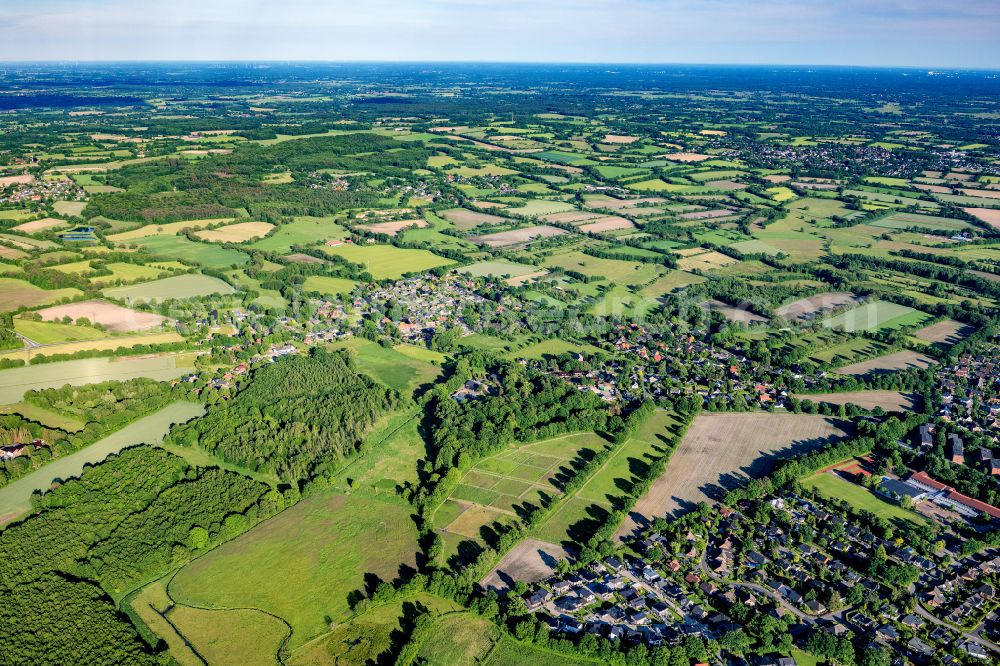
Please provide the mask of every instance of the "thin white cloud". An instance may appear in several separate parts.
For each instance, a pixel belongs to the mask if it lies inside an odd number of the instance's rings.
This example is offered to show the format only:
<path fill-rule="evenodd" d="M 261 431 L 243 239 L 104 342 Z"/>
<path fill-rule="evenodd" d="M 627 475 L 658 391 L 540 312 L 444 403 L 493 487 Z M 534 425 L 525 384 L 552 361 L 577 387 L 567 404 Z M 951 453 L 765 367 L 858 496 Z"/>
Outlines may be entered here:
<path fill-rule="evenodd" d="M 1000 6 L 993 0 L 955 0 L 946 5 L 926 0 L 756 0 L 351 0 L 34 0 L 0 5 L 0 59 L 237 59 L 583 61 L 895 64 L 992 67 L 1000 63 Z"/>

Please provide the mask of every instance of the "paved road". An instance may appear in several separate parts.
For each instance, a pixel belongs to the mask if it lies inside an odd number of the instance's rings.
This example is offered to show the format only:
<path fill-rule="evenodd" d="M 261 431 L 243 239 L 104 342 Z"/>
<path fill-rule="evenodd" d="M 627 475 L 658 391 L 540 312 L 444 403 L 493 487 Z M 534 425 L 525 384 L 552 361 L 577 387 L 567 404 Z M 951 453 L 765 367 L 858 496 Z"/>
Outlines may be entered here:
<path fill-rule="evenodd" d="M 813 618 L 809 616 L 794 606 L 789 603 L 780 595 L 768 588 L 754 583 L 737 582 L 721 578 L 715 575 L 707 566 L 707 548 L 702 554 L 699 560 L 699 567 L 706 576 L 717 583 L 749 589 L 769 597 L 782 607 L 795 615 L 801 621 L 805 623 L 809 623 L 813 622 Z"/>
<path fill-rule="evenodd" d="M 939 619 L 939 618 L 928 612 L 918 603 L 914 607 L 914 612 L 926 620 L 950 630 L 962 632 L 961 635 L 966 639 L 979 644 L 997 653 L 1000 653 L 1000 645 L 981 636 L 977 633 L 969 632 L 964 632 L 961 628 Z"/>

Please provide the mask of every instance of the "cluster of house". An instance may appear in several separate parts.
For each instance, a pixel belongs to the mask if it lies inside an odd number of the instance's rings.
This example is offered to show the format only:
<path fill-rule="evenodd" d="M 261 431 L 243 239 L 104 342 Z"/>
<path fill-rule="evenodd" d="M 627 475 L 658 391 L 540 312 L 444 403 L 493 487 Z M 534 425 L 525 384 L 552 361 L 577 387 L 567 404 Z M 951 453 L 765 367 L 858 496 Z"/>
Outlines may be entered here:
<path fill-rule="evenodd" d="M 85 198 L 84 190 L 69 178 L 47 179 L 40 179 L 25 176 L 16 180 L 5 187 L 0 186 L 0 204 L 24 204 L 57 200 L 79 201 Z"/>
<path fill-rule="evenodd" d="M 470 279 L 458 276 L 424 276 L 413 279 L 396 281 L 390 285 L 376 289 L 366 295 L 366 302 L 374 306 L 384 306 L 392 302 L 405 303 L 406 315 L 402 321 L 394 322 L 386 317 L 382 322 L 384 326 L 395 326 L 404 341 L 421 344 L 430 339 L 437 328 L 447 322 L 463 336 L 473 334 L 472 326 L 463 318 L 463 311 L 468 305 L 482 304 L 487 300 L 475 291 L 475 283 Z"/>
<path fill-rule="evenodd" d="M 938 415 L 944 420 L 954 422 L 973 432 L 987 433 L 1000 443 L 1000 345 L 992 345 L 975 354 L 967 353 L 960 356 L 955 363 L 940 368 L 936 374 L 940 397 Z"/>
<path fill-rule="evenodd" d="M 991 641 L 962 635 L 950 624 L 967 625 L 972 612 L 979 612 L 976 631 L 992 629 L 993 621 L 982 621 L 996 606 L 995 588 L 981 579 L 996 580 L 1000 559 L 992 550 L 947 565 L 944 560 L 922 556 L 911 547 L 875 536 L 868 528 L 829 511 L 822 503 L 791 494 L 768 500 L 772 511 L 782 519 L 755 523 L 738 510 L 720 507 L 715 518 L 701 521 L 672 541 L 654 530 L 636 538 L 631 550 L 642 556 L 609 557 L 572 573 L 554 575 L 532 588 L 524 598 L 529 611 L 539 614 L 552 630 L 572 635 L 589 633 L 615 641 L 621 640 L 651 645 L 676 644 L 691 634 L 716 639 L 741 625 L 731 618 L 736 604 L 789 621 L 791 635 L 797 640 L 817 628 L 839 637 L 866 637 L 891 649 L 899 656 L 923 665 L 934 654 L 949 666 L 961 663 L 953 653 L 976 659 L 995 659 Z M 881 548 L 892 562 L 913 566 L 920 574 L 914 593 L 933 608 L 932 599 L 951 600 L 947 619 L 908 611 L 900 602 L 868 604 L 873 599 L 888 599 L 891 587 L 870 577 L 863 568 Z"/>
<path fill-rule="evenodd" d="M 610 344 L 616 352 L 633 357 L 627 367 L 619 361 L 610 358 L 599 368 L 558 372 L 553 374 L 586 390 L 591 391 L 608 401 L 642 399 L 647 396 L 658 398 L 681 395 L 688 392 L 692 384 L 699 386 L 696 391 L 706 403 L 718 401 L 728 404 L 741 400 L 765 407 L 784 408 L 789 407 L 789 393 L 783 384 L 779 372 L 765 368 L 745 357 L 714 346 L 699 339 L 699 330 L 675 335 L 668 331 L 652 331 L 638 324 L 616 325 L 612 333 L 613 339 Z M 806 390 L 817 383 L 815 377 L 796 375 Z"/>

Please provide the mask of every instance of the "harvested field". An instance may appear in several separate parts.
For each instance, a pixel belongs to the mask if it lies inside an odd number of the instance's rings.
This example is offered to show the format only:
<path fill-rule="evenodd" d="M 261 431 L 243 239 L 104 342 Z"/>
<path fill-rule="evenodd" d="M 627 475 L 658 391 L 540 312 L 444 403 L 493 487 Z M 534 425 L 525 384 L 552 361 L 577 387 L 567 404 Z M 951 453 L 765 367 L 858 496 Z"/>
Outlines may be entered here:
<path fill-rule="evenodd" d="M 617 199 L 605 196 L 588 199 L 585 204 L 589 208 L 602 208 L 617 211 L 628 209 L 654 205 L 666 202 L 666 200 L 660 197 L 640 197 L 632 199 Z"/>
<path fill-rule="evenodd" d="M 952 345 L 960 341 L 972 333 L 976 328 L 953 320 L 947 319 L 945 320 L 928 326 L 915 332 L 914 336 L 919 339 L 933 343 L 939 343 Z"/>
<path fill-rule="evenodd" d="M 849 403 L 865 409 L 880 407 L 888 412 L 905 412 L 915 410 L 918 406 L 918 399 L 916 395 L 890 391 L 874 390 L 872 391 L 863 391 L 817 394 L 802 394 L 793 396 L 803 400 L 807 399 L 818 404 L 825 403 L 835 405 L 845 405 Z"/>
<path fill-rule="evenodd" d="M 275 225 L 265 222 L 246 222 L 226 226 L 215 229 L 196 232 L 195 237 L 209 242 L 226 243 L 242 243 L 253 239 L 263 237 L 273 229 Z"/>
<path fill-rule="evenodd" d="M 848 292 L 827 292 L 791 302 L 775 310 L 775 315 L 794 321 L 809 319 L 818 314 L 830 311 L 837 308 L 858 302 L 858 296 Z"/>
<path fill-rule="evenodd" d="M 568 212 L 555 213 L 542 216 L 542 219 L 548 222 L 561 223 L 582 223 L 598 219 L 604 217 L 599 213 L 580 211 L 566 211 Z"/>
<path fill-rule="evenodd" d="M 696 162 L 700 162 L 711 158 L 712 156 L 698 153 L 684 152 L 668 154 L 662 156 L 663 158 L 671 160 L 689 163 Z"/>
<path fill-rule="evenodd" d="M 933 358 L 909 350 L 905 350 L 841 367 L 836 372 L 843 375 L 866 376 L 891 373 L 900 370 L 913 368 L 926 369 L 935 363 Z"/>
<path fill-rule="evenodd" d="M 568 232 L 558 228 L 546 225 L 539 225 L 530 227 L 484 235 L 471 238 L 472 242 L 485 244 L 490 247 L 501 247 L 526 243 L 534 240 L 562 235 Z"/>
<path fill-rule="evenodd" d="M 403 220 L 361 225 L 357 225 L 357 228 L 371 232 L 383 234 L 395 237 L 400 231 L 411 227 L 424 228 L 428 226 L 427 221 L 421 218 L 416 219 Z"/>
<path fill-rule="evenodd" d="M 603 143 L 614 144 L 630 144 L 640 140 L 639 137 L 623 135 L 606 134 L 603 139 Z"/>
<path fill-rule="evenodd" d="M 735 307 L 723 302 L 713 299 L 700 303 L 700 307 L 706 310 L 720 313 L 730 321 L 748 324 L 755 323 L 762 323 L 768 321 L 768 319 L 746 309 Z"/>
<path fill-rule="evenodd" d="M 74 288 L 66 288 L 54 290 L 45 290 L 22 280 L 11 278 L 0 278 L 0 312 L 16 310 L 21 307 L 33 307 L 52 303 L 64 298 L 72 298 L 81 296 L 83 292 Z"/>
<path fill-rule="evenodd" d="M 603 217 L 579 226 L 580 231 L 587 233 L 599 233 L 616 230 L 625 229 L 632 229 L 635 225 L 630 221 L 625 218 L 610 216 L 608 217 Z"/>
<path fill-rule="evenodd" d="M 0 187 L 6 187 L 17 184 L 25 184 L 34 182 L 36 176 L 29 174 L 18 175 L 4 176 L 0 177 Z"/>
<path fill-rule="evenodd" d="M 453 223 L 458 230 L 463 231 L 471 230 L 478 226 L 485 225 L 494 225 L 506 223 L 508 219 L 500 216 L 473 211 L 461 208 L 457 208 L 440 212 L 439 216 Z"/>
<path fill-rule="evenodd" d="M 57 228 L 70 226 L 68 222 L 55 218 L 43 218 L 43 219 L 27 222 L 19 225 L 12 228 L 12 230 L 31 234 Z"/>
<path fill-rule="evenodd" d="M 567 558 L 568 554 L 563 548 L 557 545 L 531 538 L 527 538 L 509 552 L 487 576 L 480 583 L 486 590 L 495 590 L 501 593 L 512 589 L 515 581 L 522 581 L 530 584 L 542 580 L 555 573 L 555 565 L 558 560 Z"/>
<path fill-rule="evenodd" d="M 690 271 L 698 269 L 706 271 L 737 263 L 736 259 L 715 251 L 710 251 L 682 258 L 677 263 L 678 268 L 685 271 Z"/>
<path fill-rule="evenodd" d="M 136 239 L 162 235 L 175 235 L 190 230 L 196 230 L 210 225 L 231 222 L 236 218 L 220 218 L 218 219 L 205 219 L 146 225 L 135 229 L 108 236 L 108 240 L 118 243 Z"/>
<path fill-rule="evenodd" d="M 700 502 L 718 501 L 727 490 L 741 486 L 749 479 L 763 476 L 769 472 L 775 460 L 801 454 L 847 436 L 847 424 L 828 417 L 812 415 L 758 413 L 705 414 L 697 416 L 681 443 L 674 452 L 663 474 L 637 503 L 617 533 L 621 537 L 645 526 L 656 517 L 677 515 L 693 508 Z"/>
<path fill-rule="evenodd" d="M 731 215 L 735 212 L 731 209 L 718 209 L 716 210 L 711 210 L 697 211 L 679 214 L 678 219 L 692 220 L 709 219 Z"/>
<path fill-rule="evenodd" d="M 28 256 L 25 252 L 12 248 L 0 245 L 0 258 L 14 260 L 20 259 Z"/>
<path fill-rule="evenodd" d="M 328 263 L 327 261 L 313 256 L 300 253 L 292 253 L 284 257 L 285 262 L 302 263 L 310 264 L 317 263 Z"/>
<path fill-rule="evenodd" d="M 37 313 L 46 321 L 60 321 L 67 316 L 75 322 L 81 318 L 86 318 L 93 324 L 100 324 L 112 332 L 131 332 L 151 329 L 158 327 L 165 321 L 166 317 L 151 313 L 134 310 L 111 303 L 98 300 L 80 302 L 56 306 L 41 310 Z"/>
<path fill-rule="evenodd" d="M 965 212 L 988 224 L 996 229 L 1000 229 L 1000 210 L 996 209 L 974 208 L 962 208 Z"/>

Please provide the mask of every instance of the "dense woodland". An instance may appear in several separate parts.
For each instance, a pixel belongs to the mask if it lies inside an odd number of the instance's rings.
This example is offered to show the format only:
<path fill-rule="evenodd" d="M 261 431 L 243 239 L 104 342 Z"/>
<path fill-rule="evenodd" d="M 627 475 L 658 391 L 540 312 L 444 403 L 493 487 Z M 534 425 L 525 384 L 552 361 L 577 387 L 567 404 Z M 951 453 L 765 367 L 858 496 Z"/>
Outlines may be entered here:
<path fill-rule="evenodd" d="M 270 472 L 289 482 L 300 482 L 331 473 L 344 461 L 360 450 L 366 432 L 380 416 L 398 404 L 399 394 L 356 372 L 346 354 L 314 350 L 310 356 L 282 360 L 255 371 L 252 383 L 228 404 L 220 405 L 205 417 L 177 429 L 170 438 L 179 445 L 198 446 L 217 454 L 224 459 L 251 469 Z"/>

